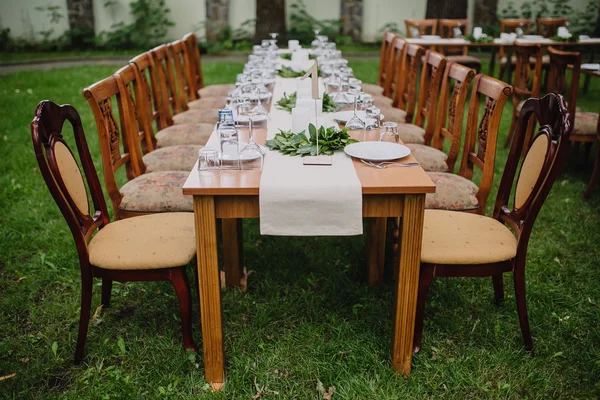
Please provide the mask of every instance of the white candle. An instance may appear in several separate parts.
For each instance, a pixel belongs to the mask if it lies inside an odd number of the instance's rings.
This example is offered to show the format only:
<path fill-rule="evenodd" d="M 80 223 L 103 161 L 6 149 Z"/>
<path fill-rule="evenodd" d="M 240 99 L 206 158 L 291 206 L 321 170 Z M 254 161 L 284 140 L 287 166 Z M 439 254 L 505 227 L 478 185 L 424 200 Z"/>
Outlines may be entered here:
<path fill-rule="evenodd" d="M 306 69 L 307 69 L 307 64 L 310 64 L 308 52 L 301 50 L 300 51 L 296 51 L 292 53 L 291 60 L 291 68 L 296 71 L 302 71 Z"/>
<path fill-rule="evenodd" d="M 322 100 L 320 99 L 316 100 L 308 98 L 297 98 L 296 103 L 296 107 L 300 107 L 307 108 L 311 109 L 311 112 L 314 120 L 315 110 L 315 105 L 317 108 L 317 113 L 319 117 L 321 116 L 322 112 Z"/>
<path fill-rule="evenodd" d="M 474 27 L 473 32 L 473 37 L 476 39 L 480 39 L 482 37 L 482 33 L 483 33 L 482 27 Z"/>
<path fill-rule="evenodd" d="M 297 99 L 311 98 L 312 90 L 311 84 L 311 80 L 309 79 L 302 80 L 299 78 L 297 78 Z"/>
<path fill-rule="evenodd" d="M 288 40 L 288 46 L 289 50 L 294 51 L 299 48 L 300 48 L 300 45 L 298 40 Z"/>
<path fill-rule="evenodd" d="M 308 126 L 311 121 L 311 115 L 315 112 L 309 108 L 305 107 L 296 107 L 292 109 L 292 133 L 299 133 L 303 131 L 308 135 Z"/>

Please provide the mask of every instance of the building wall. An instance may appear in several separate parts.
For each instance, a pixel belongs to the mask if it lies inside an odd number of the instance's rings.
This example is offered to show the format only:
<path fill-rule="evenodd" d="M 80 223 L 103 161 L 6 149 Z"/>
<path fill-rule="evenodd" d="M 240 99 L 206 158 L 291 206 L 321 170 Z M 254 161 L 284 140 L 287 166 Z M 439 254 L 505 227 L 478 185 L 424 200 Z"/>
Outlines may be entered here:
<path fill-rule="evenodd" d="M 53 29 L 54 31 L 48 38 L 56 38 L 62 35 L 69 27 L 66 5 L 66 0 L 0 0 L 0 26 L 10 28 L 10 33 L 11 37 L 18 37 L 30 40 L 41 40 L 45 38 L 39 32 Z M 59 6 L 62 17 L 59 22 L 55 24 L 51 23 L 46 11 L 41 11 L 34 9 L 37 7 L 45 7 L 48 6 Z"/>
<path fill-rule="evenodd" d="M 424 18 L 426 7 L 426 1 L 404 0 L 388 0 L 368 1 L 363 2 L 363 16 L 362 39 L 365 42 L 375 42 L 382 34 L 381 29 L 387 24 L 394 23 L 401 32 L 405 32 L 404 19 L 417 19 Z"/>

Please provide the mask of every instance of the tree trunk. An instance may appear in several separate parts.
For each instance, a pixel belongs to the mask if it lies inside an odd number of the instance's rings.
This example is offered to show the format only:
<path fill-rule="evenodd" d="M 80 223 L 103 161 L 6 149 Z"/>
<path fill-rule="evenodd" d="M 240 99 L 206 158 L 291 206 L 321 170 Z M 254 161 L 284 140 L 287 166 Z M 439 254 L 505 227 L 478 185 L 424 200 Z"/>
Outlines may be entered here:
<path fill-rule="evenodd" d="M 497 14 L 498 0 L 476 0 L 474 6 L 474 17 L 473 26 L 490 26 L 494 24 L 498 21 Z"/>
<path fill-rule="evenodd" d="M 459 19 L 467 18 L 467 0 L 427 0 L 426 19 L 434 18 Z"/>
<path fill-rule="evenodd" d="M 67 8 L 70 31 L 69 33 L 72 47 L 77 48 L 84 48 L 93 43 L 95 35 L 95 27 L 93 9 L 93 0 L 67 0 Z"/>
<path fill-rule="evenodd" d="M 259 44 L 261 40 L 270 38 L 269 33 L 279 33 L 278 40 L 281 43 L 286 40 L 286 28 L 285 5 L 285 0 L 256 0 L 256 25 L 255 42 Z"/>
<path fill-rule="evenodd" d="M 206 37 L 208 42 L 215 42 L 219 40 L 219 34 L 222 28 L 225 28 L 228 24 L 228 20 L 229 0 L 206 0 Z"/>
<path fill-rule="evenodd" d="M 341 11 L 342 29 L 343 35 L 351 36 L 354 41 L 360 41 L 362 34 L 363 6 L 363 0 L 341 0 Z"/>

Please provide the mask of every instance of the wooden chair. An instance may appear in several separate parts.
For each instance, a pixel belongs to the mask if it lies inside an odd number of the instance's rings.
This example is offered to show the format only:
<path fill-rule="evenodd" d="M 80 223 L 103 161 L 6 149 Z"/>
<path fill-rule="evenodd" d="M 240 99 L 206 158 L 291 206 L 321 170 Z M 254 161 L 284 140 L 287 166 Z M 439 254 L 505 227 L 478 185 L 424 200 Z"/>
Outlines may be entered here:
<path fill-rule="evenodd" d="M 538 44 L 520 44 L 513 47 L 516 59 L 515 72 L 512 97 L 511 98 L 513 109 L 513 114 L 509 131 L 504 145 L 505 149 L 509 147 L 516 129 L 516 125 L 521 108 L 526 100 L 531 97 L 539 97 L 542 77 L 542 47 Z M 531 125 L 530 129 L 535 128 Z M 534 62 L 530 63 L 533 58 Z M 529 146 L 526 144 L 525 149 Z"/>
<path fill-rule="evenodd" d="M 418 352 L 421 347 L 425 301 L 433 277 L 492 277 L 496 299 L 503 300 L 503 273 L 513 272 L 517 309 L 524 343 L 527 350 L 532 350 L 533 344 L 527 314 L 525 288 L 525 270 L 528 242 L 536 218 L 555 180 L 559 174 L 567 150 L 568 128 L 567 112 L 561 96 L 551 94 L 541 99 L 529 99 L 523 106 L 517 127 L 517 132 L 501 180 L 492 218 L 464 213 L 435 210 L 425 210 L 420 273 L 414 339 L 414 351 Z M 529 120 L 533 115 L 539 122 L 541 128 L 524 160 L 518 176 L 516 172 L 520 161 Z M 514 186 L 514 205 L 509 204 Z"/>
<path fill-rule="evenodd" d="M 166 212 L 193 211 L 193 204 L 192 197 L 183 195 L 181 189 L 190 171 L 168 171 L 145 173 L 138 148 L 138 142 L 134 141 L 135 132 L 139 132 L 136 119 L 130 103 L 121 93 L 116 76 L 111 76 L 100 81 L 83 90 L 83 94 L 92 108 L 98 132 L 102 159 L 105 184 L 112 202 L 115 218 L 119 220 L 125 218 L 151 213 Z M 127 181 L 124 185 L 119 185 L 117 179 L 117 171 L 125 165 Z M 119 123 L 117 123 L 113 109 L 113 102 L 118 106 Z"/>
<path fill-rule="evenodd" d="M 577 109 L 577 98 L 579 86 L 581 59 L 581 54 L 577 52 L 567 52 L 548 47 L 551 62 L 548 77 L 548 91 L 552 93 L 563 94 L 566 98 L 569 112 L 570 130 L 570 141 L 580 143 L 585 143 L 587 147 L 585 159 L 587 160 L 590 147 L 595 141 L 600 147 L 600 137 L 598 134 L 599 113 L 583 112 Z M 597 180 L 598 170 L 598 161 L 596 161 L 592 177 Z M 571 66 L 572 67 L 570 81 L 568 81 L 566 70 Z M 592 184 L 590 185 L 583 196 L 590 197 Z"/>
<path fill-rule="evenodd" d="M 584 198 L 589 199 L 591 196 L 593 189 L 597 186 L 600 181 L 600 117 L 597 124 L 596 139 L 598 144 L 596 153 L 594 166 L 593 170 L 592 175 L 584 193 Z"/>
<path fill-rule="evenodd" d="M 381 48 L 380 52 L 379 69 L 378 77 L 376 85 L 363 83 L 362 88 L 363 91 L 374 96 L 380 96 L 384 95 L 384 89 L 386 86 L 386 82 L 393 74 L 393 65 L 391 70 L 390 67 L 389 60 L 393 50 L 393 44 L 397 36 L 392 32 L 386 31 L 383 36 Z"/>
<path fill-rule="evenodd" d="M 144 91 L 152 96 L 152 120 L 153 124 L 152 138 L 149 140 L 154 144 L 153 148 L 160 148 L 181 145 L 204 145 L 214 129 L 214 123 L 192 123 L 175 125 L 169 110 L 170 108 L 167 96 L 163 96 L 161 90 L 161 85 L 165 91 L 166 84 L 161 81 L 161 77 L 154 63 L 153 58 L 149 52 L 145 52 L 129 61 L 135 66 L 139 75 L 138 82 L 144 87 Z"/>
<path fill-rule="evenodd" d="M 425 136 L 426 145 L 416 144 L 405 144 L 411 149 L 411 153 L 417 160 L 425 171 L 442 172 L 453 172 L 460 150 L 464 113 L 469 87 L 476 74 L 474 70 L 457 63 L 448 63 L 445 69 L 439 94 L 439 100 L 433 133 L 431 141 Z M 447 154 L 443 151 L 446 139 L 451 143 Z"/>
<path fill-rule="evenodd" d="M 537 18 L 536 21 L 537 34 L 546 37 L 544 38 L 549 38 L 553 36 L 557 33 L 558 27 L 563 26 L 568 22 L 568 18 Z"/>
<path fill-rule="evenodd" d="M 409 20 L 405 20 L 406 32 L 406 37 L 411 39 L 412 35 L 410 27 L 416 27 L 418 30 L 420 35 L 435 35 L 437 31 L 438 25 L 438 19 L 431 19 L 413 20 L 407 19 Z"/>
<path fill-rule="evenodd" d="M 476 57 L 468 55 L 468 46 L 440 46 L 440 52 L 446 56 L 449 62 L 455 62 L 466 66 L 475 69 L 478 74 L 481 69 L 481 60 Z M 469 34 L 469 19 L 439 19 L 439 26 L 440 36 L 443 38 L 454 38 L 454 28 L 460 28 L 464 36 Z"/>
<path fill-rule="evenodd" d="M 475 78 L 471 94 L 461 164 L 458 174 L 446 172 L 428 172 L 429 176 L 436 185 L 436 193 L 426 195 L 426 209 L 436 209 L 484 214 L 487 200 L 493 181 L 495 162 L 497 137 L 502 113 L 505 103 L 512 92 L 511 86 L 503 82 L 479 73 Z M 481 178 L 478 186 L 473 180 L 473 174 L 475 166 L 481 170 Z M 482 104 L 484 108 L 480 119 L 479 115 Z"/>
<path fill-rule="evenodd" d="M 383 84 L 383 95 L 374 95 L 377 106 L 392 107 L 395 90 L 401 78 L 401 74 L 406 70 L 398 67 L 402 65 L 406 62 L 405 58 L 406 54 L 406 41 L 396 36 L 389 49 L 389 54 L 387 58 L 387 68 L 386 78 Z"/>
<path fill-rule="evenodd" d="M 530 34 L 531 26 L 531 20 L 527 19 L 499 19 L 500 27 L 500 33 L 514 33 L 517 28 L 521 28 L 524 34 Z M 505 47 L 500 45 L 499 49 L 500 65 L 500 76 L 503 76 L 505 67 L 508 60 L 505 55 Z M 514 65 L 517 59 L 512 55 L 510 63 Z"/>
<path fill-rule="evenodd" d="M 126 282 L 133 281 L 156 281 L 165 280 L 171 282 L 179 300 L 184 347 L 197 352 L 198 348 L 193 341 L 191 330 L 191 317 L 192 311 L 190 291 L 185 269 L 196 254 L 195 232 L 193 215 L 189 213 L 166 213 L 137 217 L 111 223 L 99 180 L 88 147 L 79 114 L 69 105 L 58 106 L 50 101 L 43 101 L 38 105 L 31 127 L 33 145 L 40 171 L 74 238 L 80 264 L 82 288 L 79 330 L 74 363 L 79 364 L 83 358 L 89 321 L 94 277 L 102 280 L 102 304 L 105 309 L 110 305 L 112 281 Z M 85 181 L 76 160 L 61 134 L 64 122 L 69 121 L 72 126 Z M 88 201 L 88 188 L 92 204 Z"/>
<path fill-rule="evenodd" d="M 116 71 L 115 75 L 121 99 L 127 102 L 129 109 L 136 110 L 135 115 L 138 124 L 132 125 L 138 129 L 128 131 L 132 136 L 131 141 L 143 155 L 139 160 L 139 170 L 145 173 L 163 171 L 184 171 L 188 172 L 192 169 L 198 158 L 198 152 L 204 145 L 187 144 L 156 148 L 157 140 L 152 129 L 151 118 L 151 102 L 148 95 L 147 88 L 139 71 L 134 64 L 130 64 Z M 187 129 L 186 125 L 174 125 L 180 128 Z"/>

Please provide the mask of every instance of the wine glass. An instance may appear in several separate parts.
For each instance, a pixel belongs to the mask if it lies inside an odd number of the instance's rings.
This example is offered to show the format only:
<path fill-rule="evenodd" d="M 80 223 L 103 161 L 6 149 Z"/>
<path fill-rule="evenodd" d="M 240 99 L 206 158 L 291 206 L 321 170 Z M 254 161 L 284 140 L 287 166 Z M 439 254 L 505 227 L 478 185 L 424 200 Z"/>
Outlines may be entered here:
<path fill-rule="evenodd" d="M 357 110 L 358 96 L 354 96 L 354 112 L 352 118 L 348 121 L 346 122 L 345 127 L 346 129 L 351 130 L 362 130 L 363 132 L 363 141 L 365 141 L 366 137 L 366 125 L 364 121 L 358 117 L 357 112 Z"/>
<path fill-rule="evenodd" d="M 365 109 L 366 117 L 366 130 L 373 130 L 378 129 L 380 128 L 380 124 L 381 112 L 379 108 L 374 106 L 372 106 Z"/>
<path fill-rule="evenodd" d="M 242 170 L 246 170 L 255 169 L 262 170 L 264 149 L 254 141 L 253 132 L 253 120 L 258 116 L 250 106 L 250 103 L 245 103 L 238 108 L 238 114 L 248 120 L 249 134 L 249 138 L 247 143 L 242 148 L 239 155 L 240 161 L 240 166 Z"/>

